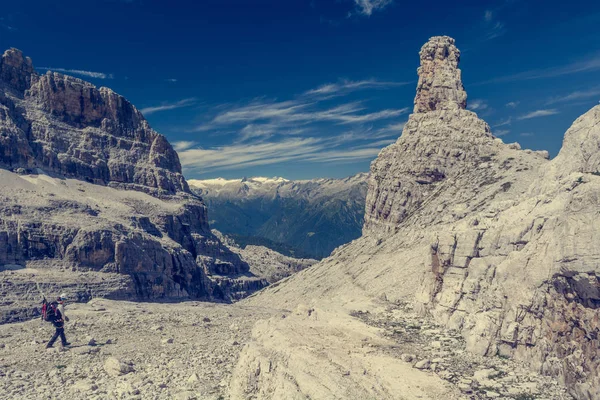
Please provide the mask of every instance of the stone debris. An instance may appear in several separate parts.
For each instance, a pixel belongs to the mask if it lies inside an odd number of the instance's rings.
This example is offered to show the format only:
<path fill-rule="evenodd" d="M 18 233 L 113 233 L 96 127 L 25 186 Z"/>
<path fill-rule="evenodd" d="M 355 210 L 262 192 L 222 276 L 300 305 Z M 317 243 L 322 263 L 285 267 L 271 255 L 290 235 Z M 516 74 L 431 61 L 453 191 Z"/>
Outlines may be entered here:
<path fill-rule="evenodd" d="M 52 398 L 169 400 L 184 396 L 191 398 L 215 400 L 228 397 L 227 388 L 233 369 L 242 346 L 232 346 L 233 340 L 245 344 L 256 320 L 280 314 L 279 310 L 241 308 L 234 305 L 188 302 L 177 304 L 153 304 L 151 315 L 144 311 L 148 304 L 96 299 L 88 304 L 72 304 L 68 306 L 70 321 L 66 326 L 66 336 L 73 345 L 66 351 L 60 351 L 57 345 L 48 354 L 43 348 L 53 332 L 52 326 L 40 326 L 37 320 L 20 323 L 0 325 L 0 338 L 8 344 L 0 352 L 0 399 L 42 399 L 52 392 Z M 162 346 L 163 333 L 148 329 L 153 324 L 162 326 L 173 342 Z M 211 318 L 210 327 L 192 325 L 203 318 Z M 103 344 L 103 338 L 118 334 L 119 340 L 110 344 Z M 97 342 L 97 346 L 87 346 L 92 333 Z M 93 309 L 100 305 L 109 312 L 100 314 Z M 31 347 L 32 336 L 40 343 Z M 234 331 L 229 328 L 233 323 L 238 328 Z"/>
<path fill-rule="evenodd" d="M 132 365 L 124 362 L 114 357 L 108 357 L 104 363 L 104 370 L 110 375 L 115 377 L 129 373 L 134 370 Z"/>
<path fill-rule="evenodd" d="M 500 357 L 488 357 L 478 356 L 465 351 L 466 344 L 459 332 L 444 327 L 425 317 L 418 315 L 409 304 L 397 304 L 378 314 L 357 312 L 353 315 L 369 325 L 382 329 L 384 335 L 394 341 L 395 345 L 384 350 L 386 353 L 410 363 L 415 369 L 431 371 L 441 378 L 453 384 L 462 392 L 470 395 L 469 399 L 489 399 L 493 398 L 510 399 L 536 399 L 563 400 L 572 399 L 567 388 L 553 378 L 532 373 L 525 364 Z M 441 346 L 431 346 L 431 342 L 442 342 Z"/>

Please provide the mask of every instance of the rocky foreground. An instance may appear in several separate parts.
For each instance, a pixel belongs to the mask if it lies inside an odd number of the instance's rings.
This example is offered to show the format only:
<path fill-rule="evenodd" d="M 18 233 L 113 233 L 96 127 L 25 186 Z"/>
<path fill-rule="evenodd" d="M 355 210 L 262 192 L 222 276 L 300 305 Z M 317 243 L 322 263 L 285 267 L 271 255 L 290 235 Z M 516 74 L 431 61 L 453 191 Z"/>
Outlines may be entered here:
<path fill-rule="evenodd" d="M 170 304 L 120 302 L 96 299 L 86 304 L 69 304 L 65 312 L 70 318 L 65 330 L 68 339 L 72 344 L 69 349 L 62 349 L 59 343 L 49 350 L 45 350 L 45 344 L 50 338 L 54 330 L 51 324 L 37 319 L 23 323 L 0 325 L 0 399 L 195 399 L 226 399 L 229 379 L 243 342 L 247 340 L 255 320 L 277 314 L 275 310 L 208 303 L 189 302 L 176 305 Z"/>
<path fill-rule="evenodd" d="M 379 399 L 383 398 L 406 399 L 569 399 L 566 389 L 550 378 L 540 376 L 505 358 L 474 357 L 465 350 L 465 343 L 458 332 L 450 331 L 415 313 L 405 305 L 395 305 L 373 312 L 357 312 L 351 317 L 332 307 L 314 309 L 301 306 L 292 311 L 240 305 L 228 305 L 193 302 L 177 304 L 137 303 L 96 299 L 86 304 L 72 304 L 66 307 L 70 322 L 66 324 L 67 338 L 73 345 L 63 350 L 58 343 L 50 351 L 43 348 L 53 332 L 52 326 L 37 319 L 27 322 L 0 326 L 0 399 L 214 399 L 237 399 L 256 398 L 256 393 L 247 391 L 247 377 L 234 370 L 237 363 L 244 365 L 252 355 L 247 351 L 260 343 L 253 340 L 252 331 L 268 333 L 268 346 L 275 345 L 292 356 L 285 370 L 266 359 L 253 359 L 249 373 L 257 392 L 281 399 Z M 275 386 L 266 382 L 263 377 L 287 372 Z M 332 380 L 320 384 L 316 383 L 320 374 L 327 374 Z M 362 380 L 373 384 L 366 390 L 355 383 Z M 273 317 L 273 322 L 255 322 Z M 298 331 L 289 337 L 290 329 Z M 338 339 L 332 343 L 331 334 Z"/>

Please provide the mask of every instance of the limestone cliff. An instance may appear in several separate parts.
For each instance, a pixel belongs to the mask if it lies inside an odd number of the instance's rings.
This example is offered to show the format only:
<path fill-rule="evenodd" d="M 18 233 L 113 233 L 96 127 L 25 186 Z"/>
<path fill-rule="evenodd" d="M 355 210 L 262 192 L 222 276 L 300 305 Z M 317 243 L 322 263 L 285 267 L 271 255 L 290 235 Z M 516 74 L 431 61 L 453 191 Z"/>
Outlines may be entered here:
<path fill-rule="evenodd" d="M 0 62 L 1 91 L 0 96 L 0 121 L 2 128 L 0 139 L 0 165 L 11 169 L 22 168 L 27 171 L 37 168 L 94 183 L 171 194 L 190 191 L 181 173 L 181 167 L 177 154 L 165 138 L 152 129 L 139 111 L 123 97 L 104 87 L 98 89 L 91 84 L 73 77 L 51 72 L 41 76 L 35 73 L 30 59 L 24 57 L 19 50 L 11 49 L 4 53 Z"/>
<path fill-rule="evenodd" d="M 597 356 L 600 328 L 598 309 L 600 302 L 600 228 L 598 208 L 600 196 L 600 105 L 594 108 L 576 121 L 566 133 L 562 151 L 550 162 L 547 153 L 520 149 L 519 144 L 506 144 L 493 136 L 488 125 L 474 113 L 465 109 L 466 99 L 458 68 L 459 53 L 450 37 L 434 37 L 422 48 L 415 109 L 397 142 L 384 149 L 372 164 L 362 237 L 337 251 L 329 258 L 248 300 L 255 304 L 279 303 L 289 308 L 301 303 L 318 305 L 326 300 L 349 309 L 376 312 L 379 306 L 407 302 L 447 327 L 462 333 L 468 350 L 479 355 L 509 357 L 526 362 L 535 372 L 554 376 L 567 385 L 575 398 L 588 400 L 600 398 L 600 361 Z M 269 346 L 249 348 L 256 356 L 269 358 Z M 240 377 L 244 374 L 244 365 L 239 364 Z M 327 377 L 316 377 L 316 381 L 325 382 Z"/>
<path fill-rule="evenodd" d="M 0 271 L 34 266 L 38 270 L 115 273 L 128 277 L 129 285 L 116 284 L 114 294 L 120 298 L 152 299 L 195 298 L 229 301 L 264 286 L 265 282 L 251 275 L 247 264 L 223 245 L 210 231 L 206 208 L 201 199 L 191 193 L 182 173 L 178 156 L 165 137 L 152 130 L 142 114 L 123 97 L 104 87 L 99 89 L 83 80 L 51 72 L 40 76 L 34 71 L 31 60 L 15 49 L 9 49 L 2 57 L 0 65 Z M 6 283 L 22 287 L 22 274 L 13 275 Z M 88 298 L 92 289 L 88 288 L 75 297 Z M 52 275 L 49 280 L 60 282 L 61 278 Z M 46 279 L 48 274 L 40 273 L 38 279 Z M 103 295 L 111 294 L 109 289 L 102 288 Z M 65 283 L 73 281 L 65 275 Z"/>

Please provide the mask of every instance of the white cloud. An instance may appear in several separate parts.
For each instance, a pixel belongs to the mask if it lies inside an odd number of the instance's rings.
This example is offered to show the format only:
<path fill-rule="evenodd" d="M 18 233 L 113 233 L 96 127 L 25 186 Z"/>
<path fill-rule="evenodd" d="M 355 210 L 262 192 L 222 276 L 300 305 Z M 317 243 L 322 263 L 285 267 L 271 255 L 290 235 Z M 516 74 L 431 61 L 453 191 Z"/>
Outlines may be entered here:
<path fill-rule="evenodd" d="M 555 109 L 545 109 L 541 110 L 537 110 L 523 115 L 517 118 L 519 120 L 524 120 L 534 118 L 547 116 L 554 115 L 559 113 L 559 111 Z"/>
<path fill-rule="evenodd" d="M 407 108 L 376 110 L 363 101 L 332 103 L 338 94 L 350 91 L 399 85 L 395 82 L 382 82 L 374 80 L 359 81 L 342 81 L 321 86 L 314 90 L 302 93 L 291 100 L 269 100 L 262 98 L 239 104 L 224 104 L 214 107 L 204 123 L 194 128 L 190 132 L 205 132 L 209 135 L 228 133 L 234 133 L 235 137 L 228 144 L 200 149 L 195 143 L 186 141 L 175 143 L 185 170 L 195 173 L 248 168 L 256 166 L 292 162 L 316 163 L 327 162 L 341 163 L 374 158 L 384 146 L 396 141 L 406 122 L 398 119 L 411 111 Z"/>
<path fill-rule="evenodd" d="M 158 106 L 147 107 L 140 110 L 141 113 L 145 115 L 149 115 L 153 113 L 162 111 L 175 109 L 189 106 L 195 103 L 196 100 L 193 98 L 187 98 L 189 99 L 184 99 L 174 103 L 169 104 L 165 104 Z"/>
<path fill-rule="evenodd" d="M 274 124 L 267 123 L 265 124 L 250 124 L 243 127 L 239 132 L 238 142 L 243 142 L 249 140 L 257 140 L 255 139 L 263 140 L 275 135 L 285 135 L 289 136 L 300 135 L 308 130 L 304 128 L 285 127 Z"/>
<path fill-rule="evenodd" d="M 492 127 L 499 127 L 509 125 L 511 125 L 512 121 L 512 118 L 510 117 L 505 120 L 499 122 L 499 123 L 492 125 Z"/>
<path fill-rule="evenodd" d="M 173 143 L 173 146 L 176 151 L 183 151 L 188 149 L 194 147 L 197 143 L 193 141 L 178 141 Z"/>
<path fill-rule="evenodd" d="M 280 142 L 245 144 L 236 144 L 206 149 L 195 148 L 178 152 L 183 167 L 194 170 L 223 170 L 270 164 L 306 158 L 323 150 L 323 140 L 314 138 L 291 138 Z"/>
<path fill-rule="evenodd" d="M 338 124 L 353 124 L 370 122 L 392 118 L 408 113 L 409 108 L 395 109 L 387 109 L 370 113 L 361 113 L 366 108 L 359 102 L 346 103 L 323 110 L 314 109 L 315 102 L 291 100 L 280 102 L 254 102 L 248 105 L 227 110 L 216 115 L 210 122 L 196 127 L 195 131 L 205 131 L 232 124 L 268 124 L 270 129 L 282 129 L 321 122 L 332 122 Z"/>
<path fill-rule="evenodd" d="M 374 11 L 378 11 L 382 10 L 393 3 L 393 0 L 354 0 L 356 7 L 358 13 L 366 16 L 370 16 Z"/>
<path fill-rule="evenodd" d="M 305 95 L 334 95 L 343 94 L 358 90 L 373 89 L 386 89 L 391 87 L 402 86 L 412 82 L 393 82 L 379 81 L 372 79 L 368 80 L 356 81 L 343 80 L 338 83 L 333 83 L 325 84 L 315 89 L 305 92 Z"/>
<path fill-rule="evenodd" d="M 484 14 L 484 19 L 486 22 L 490 22 L 492 20 L 493 16 L 493 11 L 489 10 L 486 10 Z"/>
<path fill-rule="evenodd" d="M 521 133 L 520 136 L 525 137 L 531 137 L 535 135 L 534 133 L 528 132 L 524 132 L 526 133 Z"/>
<path fill-rule="evenodd" d="M 47 70 L 69 74 L 73 74 L 83 76 L 100 79 L 112 79 L 115 77 L 111 74 L 109 74 L 98 72 L 89 71 L 72 69 L 57 68 L 43 67 L 39 68 L 43 70 Z"/>
<path fill-rule="evenodd" d="M 362 159 L 372 159 L 376 157 L 382 147 L 393 142 L 394 140 L 377 141 L 366 146 L 357 147 L 345 149 L 335 148 L 338 142 L 336 138 L 291 138 L 276 142 L 266 142 L 246 144 L 235 144 L 217 147 L 211 149 L 189 148 L 178 152 L 183 167 L 188 170 L 204 172 L 245 168 L 254 166 L 274 164 L 293 161 L 298 162 L 351 162 Z"/>
<path fill-rule="evenodd" d="M 510 130 L 497 130 L 493 132 L 494 136 L 499 137 L 506 135 L 510 133 Z"/>
<path fill-rule="evenodd" d="M 404 122 L 395 123 L 395 124 L 388 125 L 385 129 L 392 131 L 402 131 L 404 128 L 407 122 L 408 121 L 404 121 Z"/>
<path fill-rule="evenodd" d="M 559 103 L 564 102 L 569 102 L 574 100 L 578 100 L 592 98 L 594 97 L 599 98 L 600 96 L 600 87 L 596 87 L 591 89 L 585 90 L 575 91 L 566 95 L 562 96 L 555 97 L 548 100 L 546 104 L 550 105 L 551 104 Z"/>
<path fill-rule="evenodd" d="M 518 101 L 512 101 L 505 104 L 505 106 L 509 108 L 513 108 L 513 109 L 517 107 L 518 106 L 520 102 Z"/>
<path fill-rule="evenodd" d="M 540 69 L 525 71 L 516 74 L 500 77 L 477 83 L 478 84 L 503 83 L 516 81 L 552 78 L 578 73 L 591 72 L 600 70 L 600 55 L 597 54 L 587 59 L 569 64 L 559 67 L 555 67 L 544 69 Z"/>
<path fill-rule="evenodd" d="M 490 10 L 485 10 L 483 18 L 483 27 L 484 31 L 481 36 L 481 41 L 486 41 L 502 36 L 506 32 L 504 23 L 497 20 L 495 11 Z"/>
<path fill-rule="evenodd" d="M 178 81 L 177 79 L 173 78 L 169 78 L 165 80 L 168 82 L 174 83 Z"/>
<path fill-rule="evenodd" d="M 474 111 L 480 111 L 484 110 L 488 108 L 488 103 L 484 100 L 479 99 L 475 99 L 475 100 L 470 101 L 467 108 Z"/>

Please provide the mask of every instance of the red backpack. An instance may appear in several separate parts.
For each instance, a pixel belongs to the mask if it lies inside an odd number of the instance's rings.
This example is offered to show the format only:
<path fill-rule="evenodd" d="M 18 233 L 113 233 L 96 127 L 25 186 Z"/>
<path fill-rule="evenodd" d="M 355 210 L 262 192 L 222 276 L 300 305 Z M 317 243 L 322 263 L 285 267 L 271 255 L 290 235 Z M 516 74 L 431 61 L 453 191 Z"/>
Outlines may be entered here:
<path fill-rule="evenodd" d="M 56 302 L 48 303 L 46 299 L 44 299 L 42 303 L 41 315 L 43 320 L 49 322 L 55 322 L 58 316 L 58 308 L 57 310 L 58 303 Z"/>

